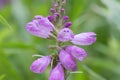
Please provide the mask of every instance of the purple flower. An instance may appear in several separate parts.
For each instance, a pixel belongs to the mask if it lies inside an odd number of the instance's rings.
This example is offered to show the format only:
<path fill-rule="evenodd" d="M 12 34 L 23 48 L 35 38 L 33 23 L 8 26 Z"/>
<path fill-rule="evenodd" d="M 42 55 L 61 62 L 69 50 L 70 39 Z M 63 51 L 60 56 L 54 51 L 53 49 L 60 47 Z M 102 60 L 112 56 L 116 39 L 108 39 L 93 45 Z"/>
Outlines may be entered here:
<path fill-rule="evenodd" d="M 54 20 L 54 16 L 51 15 L 47 17 L 50 22 L 53 22 Z"/>
<path fill-rule="evenodd" d="M 61 12 L 65 12 L 65 9 L 63 8 L 62 7 Z"/>
<path fill-rule="evenodd" d="M 67 28 L 69 28 L 72 24 L 72 22 L 66 22 L 64 26 Z"/>
<path fill-rule="evenodd" d="M 70 46 L 66 47 L 66 50 L 65 51 L 67 52 L 75 58 L 79 60 L 79 61 L 83 61 L 85 57 L 86 59 L 87 55 L 87 54 L 85 50 L 76 46 Z"/>
<path fill-rule="evenodd" d="M 62 65 L 61 67 L 61 63 L 58 63 L 56 67 L 52 70 L 51 69 L 49 80 L 65 80 L 64 77 L 64 71 Z"/>
<path fill-rule="evenodd" d="M 74 38 L 74 34 L 73 34 L 72 30 L 71 30 L 68 28 L 63 28 L 63 30 L 62 28 L 58 34 L 58 40 L 62 42 L 66 42 L 72 40 Z"/>
<path fill-rule="evenodd" d="M 58 12 L 54 13 L 54 17 L 56 18 L 60 16 L 60 13 L 56 13 Z"/>
<path fill-rule="evenodd" d="M 68 21 L 69 17 L 67 16 L 63 16 L 63 20 Z"/>
<path fill-rule="evenodd" d="M 34 61 L 30 67 L 30 70 L 35 73 L 40 73 L 44 72 L 46 68 L 47 68 L 51 61 L 51 56 L 47 56 L 40 58 Z"/>
<path fill-rule="evenodd" d="M 49 38 L 51 33 L 54 29 L 54 25 L 47 19 L 49 18 L 44 18 L 44 17 L 37 15 L 39 16 L 35 16 L 35 19 L 34 19 L 26 25 L 26 30 L 33 35 L 44 38 Z"/>
<path fill-rule="evenodd" d="M 93 32 L 85 32 L 87 33 L 82 33 L 75 35 L 72 41 L 70 41 L 74 44 L 81 45 L 90 45 L 94 43 L 95 41 L 96 43 L 96 34 Z"/>
<path fill-rule="evenodd" d="M 52 8 L 51 7 L 50 12 L 55 13 L 56 12 L 54 8 Z"/>
<path fill-rule="evenodd" d="M 73 58 L 70 54 L 63 50 L 62 49 L 59 53 L 59 57 L 60 61 L 65 68 L 65 69 L 73 71 L 76 71 L 77 69 L 76 63 Z"/>

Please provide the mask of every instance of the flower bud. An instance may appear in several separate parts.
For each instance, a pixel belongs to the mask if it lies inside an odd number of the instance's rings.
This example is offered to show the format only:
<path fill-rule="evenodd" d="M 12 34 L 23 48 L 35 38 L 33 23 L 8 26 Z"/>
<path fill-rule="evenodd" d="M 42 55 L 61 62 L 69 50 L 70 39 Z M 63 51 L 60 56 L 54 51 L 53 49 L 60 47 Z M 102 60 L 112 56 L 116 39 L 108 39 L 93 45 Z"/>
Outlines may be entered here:
<path fill-rule="evenodd" d="M 72 22 L 66 22 L 64 26 L 67 28 L 69 28 L 72 24 Z"/>
<path fill-rule="evenodd" d="M 34 61 L 30 67 L 30 70 L 35 73 L 40 73 L 44 72 L 46 68 L 47 68 L 51 61 L 51 56 L 47 56 L 40 58 Z"/>
<path fill-rule="evenodd" d="M 51 8 L 50 11 L 51 13 L 55 13 L 55 9 L 53 8 Z"/>
<path fill-rule="evenodd" d="M 62 7 L 61 12 L 65 12 L 65 9 L 63 8 Z"/>
<path fill-rule="evenodd" d="M 54 16 L 51 16 L 51 15 L 47 17 L 50 22 L 53 22 L 54 20 Z"/>
<path fill-rule="evenodd" d="M 72 30 L 71 30 L 68 28 L 63 28 L 63 30 L 62 28 L 58 34 L 58 40 L 62 42 L 66 42 L 72 40 L 74 38 L 74 34 L 73 34 Z"/>
<path fill-rule="evenodd" d="M 60 16 L 60 14 L 56 12 L 55 14 L 54 12 L 54 17 L 56 18 Z"/>
<path fill-rule="evenodd" d="M 63 16 L 63 20 L 68 21 L 69 17 L 67 16 Z"/>
<path fill-rule="evenodd" d="M 64 77 L 64 71 L 61 65 L 61 63 L 58 63 L 56 67 L 52 70 L 51 69 L 49 80 L 65 80 Z"/>
<path fill-rule="evenodd" d="M 66 0 L 62 0 L 64 1 L 61 3 L 66 4 Z"/>
<path fill-rule="evenodd" d="M 63 50 L 61 50 L 59 54 L 59 57 L 60 61 L 65 68 L 65 69 L 73 71 L 76 71 L 77 69 L 76 63 L 71 55 Z"/>
<path fill-rule="evenodd" d="M 41 16 L 35 16 L 35 19 L 34 19 L 26 25 L 26 30 L 33 35 L 43 38 L 46 38 L 50 37 L 51 31 L 55 30 L 54 29 L 54 25 L 47 19 L 49 18 L 45 18 Z"/>
<path fill-rule="evenodd" d="M 80 61 L 83 61 L 87 56 L 87 54 L 85 50 L 76 46 L 67 46 L 65 51 L 72 55 L 72 56 Z"/>
<path fill-rule="evenodd" d="M 85 32 L 87 33 L 82 33 L 75 35 L 72 41 L 70 41 L 74 44 L 81 45 L 90 45 L 94 43 L 95 41 L 96 43 L 96 34 L 93 32 Z"/>
<path fill-rule="evenodd" d="M 54 8 L 57 8 L 59 6 L 56 2 L 56 4 L 54 4 Z"/>

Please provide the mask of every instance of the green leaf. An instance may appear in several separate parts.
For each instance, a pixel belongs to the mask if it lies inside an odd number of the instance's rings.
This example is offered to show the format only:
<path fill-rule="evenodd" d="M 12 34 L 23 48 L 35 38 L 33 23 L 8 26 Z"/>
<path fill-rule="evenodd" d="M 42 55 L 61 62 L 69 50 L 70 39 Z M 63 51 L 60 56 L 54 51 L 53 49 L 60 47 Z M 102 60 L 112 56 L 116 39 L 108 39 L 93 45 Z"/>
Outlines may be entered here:
<path fill-rule="evenodd" d="M 3 25 L 7 27 L 12 31 L 12 27 L 10 25 L 2 15 L 0 15 L 0 21 Z"/>
<path fill-rule="evenodd" d="M 3 80 L 4 79 L 6 75 L 4 74 L 0 76 L 0 80 Z"/>

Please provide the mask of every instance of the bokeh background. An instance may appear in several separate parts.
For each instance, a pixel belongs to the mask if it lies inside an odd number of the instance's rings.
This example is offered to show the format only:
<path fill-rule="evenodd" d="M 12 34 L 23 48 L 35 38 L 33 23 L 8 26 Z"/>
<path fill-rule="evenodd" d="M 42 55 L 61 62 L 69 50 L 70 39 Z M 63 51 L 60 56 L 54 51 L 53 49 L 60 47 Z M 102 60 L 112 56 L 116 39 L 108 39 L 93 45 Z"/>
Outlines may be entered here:
<path fill-rule="evenodd" d="M 66 11 L 66 15 L 69 15 L 71 21 L 73 22 L 72 29 L 75 34 L 82 32 L 92 31 L 97 33 L 97 42 L 92 45 L 88 46 L 79 46 L 85 49 L 88 53 L 88 57 L 82 62 L 78 62 L 78 66 L 79 70 L 80 71 L 84 72 L 80 74 L 72 74 L 69 78 L 69 80 L 120 80 L 120 0 L 67 0 Z M 49 72 L 49 68 L 42 74 L 38 74 L 32 73 L 29 69 L 29 68 L 31 64 L 37 57 L 32 57 L 33 54 L 37 54 L 46 55 L 53 53 L 48 49 L 48 44 L 55 44 L 53 43 L 55 42 L 44 39 L 30 35 L 25 29 L 25 27 L 26 23 L 30 21 L 35 15 L 41 15 L 46 16 L 50 14 L 49 10 L 52 5 L 50 0 L 0 0 L 0 80 L 48 80 Z"/>

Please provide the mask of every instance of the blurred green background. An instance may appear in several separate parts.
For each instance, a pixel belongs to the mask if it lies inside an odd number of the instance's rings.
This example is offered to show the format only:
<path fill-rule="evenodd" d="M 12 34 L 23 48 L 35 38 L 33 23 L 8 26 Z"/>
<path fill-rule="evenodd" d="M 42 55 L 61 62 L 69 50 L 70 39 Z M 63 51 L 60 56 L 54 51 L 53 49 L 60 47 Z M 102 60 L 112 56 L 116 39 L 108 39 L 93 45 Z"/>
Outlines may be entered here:
<path fill-rule="evenodd" d="M 78 66 L 79 70 L 83 72 L 82 74 L 72 74 L 69 78 L 69 80 L 120 80 L 120 0 L 67 0 L 67 4 L 66 9 L 67 10 L 66 15 L 70 15 L 70 19 L 73 23 L 72 29 L 75 34 L 77 34 L 81 32 L 92 31 L 97 33 L 97 42 L 94 44 L 90 46 L 79 46 L 84 48 L 88 53 L 88 57 L 82 62 L 78 62 Z M 49 10 L 52 5 L 50 0 L 0 0 L 0 80 L 40 80 L 45 79 L 43 80 L 48 80 L 49 72 L 49 68 L 42 74 L 38 74 L 32 73 L 29 69 L 29 68 L 31 64 L 36 58 L 32 58 L 33 53 L 34 54 L 38 54 L 45 55 L 51 54 L 52 51 L 49 50 L 48 47 L 49 44 L 53 44 L 55 42 L 33 36 L 26 31 L 25 28 L 26 23 L 30 21 L 34 16 L 39 14 L 40 15 L 46 16 L 50 14 Z M 6 1 L 7 2 L 2 2 L 2 1 Z"/>

